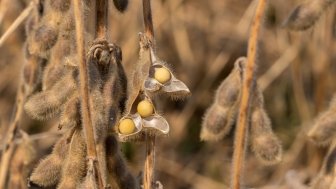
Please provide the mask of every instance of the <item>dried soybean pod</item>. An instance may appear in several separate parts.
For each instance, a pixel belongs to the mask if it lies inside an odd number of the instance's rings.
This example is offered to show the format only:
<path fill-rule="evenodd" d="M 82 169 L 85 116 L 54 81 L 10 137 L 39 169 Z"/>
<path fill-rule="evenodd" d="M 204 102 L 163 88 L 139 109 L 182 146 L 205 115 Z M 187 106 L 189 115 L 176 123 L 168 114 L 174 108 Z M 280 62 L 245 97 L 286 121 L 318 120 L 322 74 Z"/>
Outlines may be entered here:
<path fill-rule="evenodd" d="M 80 124 L 81 120 L 80 119 L 80 104 L 77 92 L 76 94 L 72 96 L 64 106 L 64 107 L 61 113 L 59 125 L 59 129 L 61 129 L 65 127 L 68 128 L 72 128 Z"/>
<path fill-rule="evenodd" d="M 107 79 L 104 84 L 103 89 L 104 102 L 107 114 L 106 115 L 107 125 L 111 126 L 115 126 L 120 118 L 121 114 L 123 113 L 125 101 L 127 94 L 127 82 L 126 78 L 125 73 L 121 64 L 121 50 L 118 46 L 110 44 L 111 55 L 111 59 L 109 65 L 109 70 L 107 76 L 103 76 Z"/>
<path fill-rule="evenodd" d="M 133 176 L 128 170 L 125 162 L 120 151 L 116 137 L 113 135 L 111 135 L 107 137 L 106 142 L 106 150 L 107 166 L 109 174 L 109 183 L 113 188 L 122 189 L 135 189 L 139 188 L 138 184 L 136 180 Z"/>
<path fill-rule="evenodd" d="M 251 121 L 250 119 L 251 125 L 251 147 L 254 153 L 259 160 L 266 164 L 273 164 L 277 163 L 281 161 L 282 155 L 282 149 L 281 144 L 279 140 L 273 132 L 271 126 L 271 122 L 264 108 L 264 103 L 262 93 L 256 86 L 255 91 L 255 96 L 253 100 L 252 106 Z"/>
<path fill-rule="evenodd" d="M 43 75 L 43 82 L 42 86 L 43 90 L 47 90 L 51 88 L 58 80 L 64 76 L 66 72 L 69 67 L 66 63 L 67 59 L 73 52 L 72 37 L 66 32 L 61 32 L 62 35 L 60 35 L 58 40 L 54 47 L 51 51 L 48 64 L 44 70 Z"/>
<path fill-rule="evenodd" d="M 64 135 L 55 145 L 51 154 L 49 155 L 39 163 L 39 164 L 34 170 L 29 179 L 29 184 L 32 185 L 37 185 L 41 187 L 45 187 L 56 186 L 56 185 L 59 181 L 61 177 L 61 170 L 64 165 L 65 159 L 68 155 L 69 145 L 67 141 L 68 135 Z"/>
<path fill-rule="evenodd" d="M 86 170 L 86 163 L 85 159 L 86 155 L 86 146 L 81 129 L 77 128 L 79 129 L 76 129 L 71 139 L 71 141 L 69 145 L 69 153 L 65 161 L 65 164 L 63 164 L 62 172 L 62 176 L 60 181 L 57 187 L 57 189 L 73 189 L 77 187 L 80 183 L 83 178 L 84 178 Z"/>
<path fill-rule="evenodd" d="M 221 139 L 227 135 L 230 131 L 235 118 L 236 113 L 237 109 L 228 107 L 229 108 L 224 108 L 215 104 L 214 103 L 206 112 L 203 120 L 200 138 L 205 141 L 216 141 Z"/>
<path fill-rule="evenodd" d="M 56 44 L 58 37 L 59 30 L 57 25 L 56 23 L 50 24 L 52 23 L 48 22 L 54 18 L 50 15 L 47 16 L 49 17 L 44 17 L 40 23 L 38 25 L 34 31 L 34 33 L 28 37 L 29 51 L 31 54 L 46 58 L 49 50 Z"/>
<path fill-rule="evenodd" d="M 329 106 L 328 110 L 327 110 L 319 115 L 315 121 L 315 123 L 308 133 L 308 135 L 312 140 L 318 144 L 324 145 L 327 144 L 331 143 L 334 138 L 336 134 L 336 96 L 334 96 Z"/>
<path fill-rule="evenodd" d="M 98 189 L 97 181 L 96 177 L 96 173 L 93 165 L 92 162 L 89 162 L 88 166 L 88 170 L 94 170 L 92 171 L 88 171 L 85 177 L 82 182 L 81 182 L 77 188 L 78 189 Z"/>
<path fill-rule="evenodd" d="M 291 12 L 289 16 L 284 23 L 285 26 L 292 30 L 305 30 L 313 26 L 315 23 L 319 18 L 327 9 L 331 4 L 335 2 L 335 0 L 309 0 L 299 5 Z"/>
<path fill-rule="evenodd" d="M 43 120 L 48 119 L 52 117 L 56 114 L 60 112 L 62 105 L 67 102 L 68 98 L 75 92 L 76 88 L 75 76 L 76 74 L 75 70 L 69 70 L 67 74 L 56 83 L 50 90 L 44 91 L 37 93 L 29 98 L 24 107 L 27 113 L 32 117 L 36 119 Z"/>
<path fill-rule="evenodd" d="M 242 75 L 245 67 L 246 61 L 246 57 L 242 57 L 237 59 L 234 65 L 233 69 L 227 78 L 221 83 L 216 92 L 214 105 L 215 104 L 216 104 L 222 107 L 229 107 L 233 106 L 236 102 L 239 96 L 241 88 L 242 81 Z"/>
<path fill-rule="evenodd" d="M 113 0 L 114 5 L 119 12 L 124 12 L 127 8 L 128 4 L 128 0 Z"/>
<path fill-rule="evenodd" d="M 332 188 L 336 187 L 335 186 L 335 179 L 334 181 L 335 175 L 334 177 L 335 173 L 336 169 L 335 170 L 336 152 L 336 142 L 334 141 L 333 141 L 329 148 L 329 150 L 325 158 L 321 169 L 318 175 L 312 182 L 312 189 Z"/>
<path fill-rule="evenodd" d="M 128 88 L 128 98 L 126 104 L 126 109 L 125 113 L 127 114 L 131 111 L 132 105 L 136 99 L 139 93 L 140 90 L 141 92 L 144 88 L 144 83 L 149 74 L 149 70 L 151 65 L 151 61 L 150 56 L 151 58 L 150 49 L 150 41 L 145 35 L 141 33 L 139 36 L 140 38 L 140 42 L 139 60 L 136 65 L 136 67 L 133 72 L 129 83 L 130 85 Z"/>
<path fill-rule="evenodd" d="M 22 137 L 22 141 L 17 147 L 13 156 L 11 160 L 10 170 L 8 184 L 8 188 L 19 189 L 26 189 L 27 187 L 27 178 L 29 175 L 30 170 L 32 170 L 32 166 L 37 157 L 37 152 L 33 145 L 32 141 L 26 133 L 20 130 L 20 133 Z"/>
<path fill-rule="evenodd" d="M 243 57 L 236 60 L 234 68 L 226 79 L 221 83 L 216 92 L 215 99 L 214 103 L 211 106 L 206 112 L 203 120 L 200 139 L 205 140 L 212 140 L 216 141 L 221 139 L 230 132 L 232 125 L 233 124 L 238 110 L 239 98 L 241 86 L 241 79 L 243 70 L 245 66 L 246 58 Z"/>
<path fill-rule="evenodd" d="M 26 94 L 29 95 L 35 92 L 39 87 L 41 83 L 42 79 L 42 71 L 43 67 L 46 62 L 46 60 L 38 57 L 34 55 L 32 55 L 28 57 L 23 66 L 23 78 Z"/>
<path fill-rule="evenodd" d="M 50 7 L 53 9 L 51 10 L 62 12 L 62 13 L 67 12 L 70 8 L 71 4 L 71 0 L 49 0 L 48 3 L 49 1 Z"/>
<path fill-rule="evenodd" d="M 107 180 L 108 172 L 106 166 L 106 151 L 105 140 L 108 133 L 113 130 L 109 126 L 113 127 L 120 118 L 122 111 L 119 106 L 124 103 L 123 101 L 126 97 L 126 87 L 121 85 L 126 84 L 121 82 L 127 82 L 121 63 L 121 49 L 117 46 L 113 44 L 109 44 L 104 40 L 96 40 L 88 52 L 89 78 L 90 106 L 92 111 L 91 114 L 94 125 L 96 146 L 103 185 L 107 187 Z"/>

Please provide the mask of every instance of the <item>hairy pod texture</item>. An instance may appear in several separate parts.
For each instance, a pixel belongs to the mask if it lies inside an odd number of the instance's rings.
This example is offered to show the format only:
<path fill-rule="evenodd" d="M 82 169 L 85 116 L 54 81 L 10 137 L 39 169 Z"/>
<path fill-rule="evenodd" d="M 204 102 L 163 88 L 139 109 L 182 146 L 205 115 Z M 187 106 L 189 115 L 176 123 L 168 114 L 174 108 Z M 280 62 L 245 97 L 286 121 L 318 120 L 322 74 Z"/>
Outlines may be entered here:
<path fill-rule="evenodd" d="M 118 122 L 123 112 L 127 95 L 127 82 L 124 70 L 121 64 L 122 56 L 121 49 L 116 45 L 107 43 L 105 40 L 99 40 L 94 42 L 89 51 L 87 59 L 89 86 L 91 116 L 93 123 L 96 144 L 97 153 L 100 169 L 102 172 L 103 185 L 106 186 L 107 182 L 108 172 L 106 168 L 106 151 L 105 140 L 108 134 L 112 132 L 113 128 Z"/>
<path fill-rule="evenodd" d="M 27 113 L 32 117 L 36 119 L 43 120 L 49 119 L 60 112 L 62 106 L 75 91 L 77 86 L 76 84 L 75 77 L 77 77 L 77 74 L 75 70 L 68 70 L 67 74 L 62 78 L 49 90 L 40 92 L 35 94 L 29 98 L 24 107 Z"/>
<path fill-rule="evenodd" d="M 128 4 L 128 0 L 113 0 L 114 5 L 119 12 L 124 12 L 127 8 Z"/>
<path fill-rule="evenodd" d="M 36 157 L 37 157 L 37 153 L 35 147 L 34 149 L 33 143 L 28 136 L 28 134 L 24 133 L 21 131 L 23 142 L 19 144 L 16 148 L 13 156 L 11 162 L 10 169 L 9 180 L 7 188 L 20 189 L 26 189 L 27 187 L 27 178 L 29 175 L 29 170 L 31 170 Z"/>
<path fill-rule="evenodd" d="M 240 92 L 241 88 L 241 79 L 244 67 L 246 60 L 245 58 L 239 58 L 235 63 L 234 68 L 227 78 L 221 83 L 216 92 L 214 103 L 210 107 L 206 112 L 203 120 L 201 134 L 201 140 L 219 140 L 229 133 L 234 122 L 238 109 Z"/>
<path fill-rule="evenodd" d="M 77 126 L 81 123 L 80 116 L 80 103 L 78 94 L 76 93 L 65 103 L 63 109 L 61 113 L 59 124 L 59 129 L 66 128 L 73 128 Z"/>
<path fill-rule="evenodd" d="M 49 0 L 50 6 L 53 10 L 61 12 L 65 12 L 69 10 L 71 5 L 71 0 L 51 0 L 50 2 Z"/>
<path fill-rule="evenodd" d="M 333 141 L 329 148 L 329 150 L 324 160 L 323 165 L 317 177 L 313 180 L 311 189 L 330 188 L 334 188 L 336 185 L 334 178 L 335 178 L 336 170 L 335 164 L 336 162 L 336 145 L 335 141 Z"/>
<path fill-rule="evenodd" d="M 251 139 L 251 146 L 254 153 L 260 160 L 266 164 L 274 164 L 279 162 L 282 158 L 282 149 L 281 144 L 279 140 L 273 132 L 271 126 L 271 122 L 264 108 L 264 102 L 262 94 L 260 90 L 256 86 L 255 93 L 254 102 L 252 103 L 251 124 L 251 129 L 250 127 L 251 133 L 250 135 Z"/>
<path fill-rule="evenodd" d="M 315 123 L 308 133 L 308 137 L 310 137 L 315 143 L 323 145 L 330 144 L 333 140 L 335 136 L 336 132 L 336 96 L 334 96 L 327 110 L 323 112 L 316 118 Z"/>
<path fill-rule="evenodd" d="M 42 78 L 43 67 L 46 62 L 46 60 L 41 58 L 37 56 L 32 55 L 26 60 L 23 66 L 23 82 L 25 87 L 25 91 L 28 96 L 38 90 L 41 84 Z"/>
<path fill-rule="evenodd" d="M 50 56 L 49 61 L 47 65 L 44 70 L 42 84 L 42 90 L 47 90 L 54 86 L 58 81 L 60 78 L 64 77 L 64 76 L 69 68 L 65 65 L 65 58 L 69 55 L 70 49 L 70 41 L 65 39 L 62 37 L 57 43 L 55 47 L 51 52 L 52 52 Z"/>
<path fill-rule="evenodd" d="M 113 135 L 107 137 L 106 142 L 106 148 L 107 168 L 109 173 L 108 177 L 109 179 L 109 183 L 113 188 L 120 189 L 136 189 L 138 185 L 137 184 L 136 180 L 133 176 L 128 170 L 126 164 L 126 163 L 122 157 L 118 144 L 118 142 L 115 136 Z"/>
<path fill-rule="evenodd" d="M 291 12 L 289 16 L 284 23 L 285 26 L 292 30 L 305 30 L 313 26 L 317 20 L 318 20 L 322 13 L 326 12 L 326 10 L 331 4 L 335 2 L 335 0 L 309 0 L 299 5 Z"/>
<path fill-rule="evenodd" d="M 128 89 L 128 99 L 126 105 L 126 114 L 130 113 L 132 106 L 139 94 L 139 91 L 143 91 L 144 90 L 144 86 L 143 85 L 147 77 L 148 77 L 151 64 L 151 61 L 150 56 L 151 58 L 150 49 L 150 40 L 144 34 L 140 34 L 140 43 L 139 60 L 137 63 L 136 67 L 133 72 L 131 77 L 130 86 Z"/>
<path fill-rule="evenodd" d="M 28 49 L 30 53 L 30 54 L 37 55 L 41 57 L 46 58 L 48 57 L 49 50 L 56 44 L 58 38 L 59 30 L 58 26 L 57 25 L 58 21 L 54 20 L 56 22 L 49 23 L 50 19 L 51 20 L 56 18 L 53 18 L 53 15 L 48 15 L 48 17 L 44 17 L 41 21 L 42 22 L 38 23 L 33 33 L 29 36 L 28 37 Z M 56 19 L 59 20 L 60 18 Z"/>
<path fill-rule="evenodd" d="M 46 158 L 42 160 L 34 170 L 29 179 L 30 186 L 31 185 L 37 185 L 41 187 L 45 187 L 56 186 L 59 181 L 61 177 L 62 167 L 64 166 L 65 160 L 68 155 L 69 145 L 67 141 L 68 136 L 64 135 L 55 145 L 51 154 L 46 157 Z"/>
<path fill-rule="evenodd" d="M 76 129 L 74 133 L 73 134 L 71 141 L 69 145 L 69 153 L 62 168 L 62 176 L 59 184 L 57 188 L 58 189 L 71 189 L 75 188 L 79 185 L 81 180 L 85 175 L 86 167 L 86 163 L 85 159 L 86 155 L 86 146 L 82 132 L 80 129 Z"/>
<path fill-rule="evenodd" d="M 200 135 L 201 140 L 209 141 L 212 140 L 216 141 L 221 139 L 227 135 L 230 131 L 233 123 L 234 123 L 235 117 L 234 111 L 236 111 L 236 109 L 224 108 L 215 104 L 214 104 L 206 111 L 202 125 L 201 136 Z"/>

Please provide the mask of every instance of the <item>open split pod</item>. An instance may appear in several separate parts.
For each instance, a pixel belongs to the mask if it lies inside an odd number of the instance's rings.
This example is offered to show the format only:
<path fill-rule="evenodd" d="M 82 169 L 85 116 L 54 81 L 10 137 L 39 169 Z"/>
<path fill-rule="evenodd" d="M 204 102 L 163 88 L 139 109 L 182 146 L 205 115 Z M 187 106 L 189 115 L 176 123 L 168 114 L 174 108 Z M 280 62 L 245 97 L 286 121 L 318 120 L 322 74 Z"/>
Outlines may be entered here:
<path fill-rule="evenodd" d="M 190 95 L 190 91 L 186 85 L 183 82 L 176 78 L 172 72 L 164 62 L 159 60 L 156 55 L 153 49 L 151 47 L 150 49 L 151 59 L 151 63 L 152 63 L 150 68 L 148 77 L 145 82 L 145 90 L 149 92 L 154 94 L 159 93 L 164 93 L 174 98 L 180 99 Z"/>
<path fill-rule="evenodd" d="M 144 140 L 145 134 L 153 135 L 157 136 L 158 135 L 167 135 L 170 129 L 169 125 L 165 118 L 161 116 L 157 113 L 155 109 L 152 101 L 146 96 L 140 95 L 144 97 L 138 99 L 134 104 L 133 111 L 129 114 L 123 117 L 120 121 L 118 125 L 118 136 L 121 141 L 133 141 Z"/>

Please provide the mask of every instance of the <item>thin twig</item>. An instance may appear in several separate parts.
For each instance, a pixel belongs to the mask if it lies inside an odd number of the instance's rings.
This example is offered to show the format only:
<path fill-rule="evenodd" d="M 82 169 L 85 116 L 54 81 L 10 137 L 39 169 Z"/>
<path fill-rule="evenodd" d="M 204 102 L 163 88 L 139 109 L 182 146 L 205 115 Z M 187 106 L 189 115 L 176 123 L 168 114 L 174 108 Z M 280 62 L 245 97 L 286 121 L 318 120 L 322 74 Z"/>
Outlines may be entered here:
<path fill-rule="evenodd" d="M 10 35 L 11 34 L 15 31 L 22 22 L 29 16 L 35 5 L 36 4 L 32 1 L 29 5 L 29 6 L 25 8 L 25 9 L 16 19 L 10 26 L 6 31 L 0 38 L 0 48 L 6 40 Z"/>
<path fill-rule="evenodd" d="M 152 18 L 151 5 L 151 0 L 143 0 L 143 14 L 145 29 L 145 33 L 152 43 L 154 43 L 154 30 Z"/>
<path fill-rule="evenodd" d="M 88 172 L 92 171 L 94 173 L 97 169 L 98 180 L 101 186 L 102 181 L 100 174 L 99 167 L 97 164 L 97 154 L 95 146 L 94 133 L 90 111 L 89 101 L 88 82 L 88 73 L 86 67 L 85 47 L 84 30 L 84 23 L 83 21 L 84 17 L 82 4 L 82 0 L 73 0 L 74 8 L 74 14 L 76 22 L 76 28 L 77 50 L 79 58 L 80 83 L 81 105 L 83 124 L 85 136 L 87 147 L 87 151 L 88 165 L 92 164 L 94 169 L 95 170 L 88 170 Z"/>
<path fill-rule="evenodd" d="M 8 8 L 8 6 L 6 6 L 7 0 L 4 0 L 0 1 L 0 27 L 2 23 L 4 17 L 7 12 Z"/>
<path fill-rule="evenodd" d="M 147 133 L 146 140 L 146 157 L 145 162 L 144 177 L 143 182 L 144 180 L 144 189 L 153 189 L 154 187 L 154 182 L 155 156 L 155 144 L 156 140 L 155 136 L 149 136 Z M 151 0 L 143 0 L 143 14 L 145 29 L 145 34 L 149 39 L 152 44 L 153 49 L 155 50 L 155 49 L 154 28 L 152 18 L 151 4 Z"/>
<path fill-rule="evenodd" d="M 66 132 L 54 131 L 47 131 L 49 132 L 38 133 L 33 135 L 29 135 L 29 140 L 34 141 L 43 139 L 48 138 L 48 139 L 52 138 L 56 138 L 55 139 L 63 135 Z M 17 145 L 21 144 L 24 140 L 25 139 L 19 138 L 18 137 L 12 142 L 16 145 Z M 4 148 L 0 148 L 0 152 L 4 150 Z"/>
<path fill-rule="evenodd" d="M 150 189 L 154 188 L 154 176 L 155 158 L 155 145 L 156 139 L 155 141 L 155 136 L 151 137 L 152 136 L 147 136 L 146 141 L 146 157 L 145 161 L 144 178 L 144 189 Z"/>
<path fill-rule="evenodd" d="M 10 127 L 8 128 L 7 133 L 3 136 L 6 142 L 5 143 L 3 147 L 3 151 L 1 156 L 0 175 L 0 188 L 4 188 L 6 181 L 9 165 L 10 160 L 12 156 L 15 146 L 14 139 L 19 127 L 20 121 L 22 117 L 24 100 L 25 98 L 25 92 L 23 86 L 23 82 L 21 78 L 21 80 L 18 89 L 18 91 L 16 99 L 16 103 L 14 111 L 14 117 L 11 121 Z"/>
<path fill-rule="evenodd" d="M 97 38 L 102 38 L 106 39 L 107 31 L 107 27 L 108 21 L 107 23 L 108 4 L 107 0 L 97 0 L 96 9 L 97 7 L 96 18 L 96 32 Z"/>
<path fill-rule="evenodd" d="M 247 63 L 245 72 L 243 80 L 242 93 L 238 119 L 235 137 L 234 147 L 233 162 L 232 178 L 232 182 L 231 189 L 240 189 L 241 186 L 242 168 L 244 162 L 245 154 L 246 143 L 247 131 L 247 126 L 249 113 L 252 90 L 253 90 L 256 66 L 256 61 L 257 49 L 259 33 L 261 28 L 263 15 L 265 11 L 266 0 L 259 0 L 255 15 L 252 26 L 249 39 Z"/>

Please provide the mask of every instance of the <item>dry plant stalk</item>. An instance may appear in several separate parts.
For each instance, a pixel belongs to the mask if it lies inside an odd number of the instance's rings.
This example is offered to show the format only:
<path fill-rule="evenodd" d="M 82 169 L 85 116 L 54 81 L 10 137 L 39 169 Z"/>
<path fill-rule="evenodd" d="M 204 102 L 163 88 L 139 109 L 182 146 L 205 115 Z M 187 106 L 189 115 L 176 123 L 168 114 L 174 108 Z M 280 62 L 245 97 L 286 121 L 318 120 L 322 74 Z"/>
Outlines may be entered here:
<path fill-rule="evenodd" d="M 144 174 L 143 185 L 144 189 L 152 189 L 154 188 L 155 174 L 154 176 L 155 162 L 155 140 L 156 140 L 155 136 L 151 136 L 147 133 L 145 144 L 146 142 L 146 153 L 144 169 Z M 153 24 L 151 8 L 151 0 L 143 0 L 143 14 L 145 29 L 145 33 L 148 38 L 153 45 L 154 47 L 152 48 L 156 49 L 155 48 L 154 29 Z"/>
<path fill-rule="evenodd" d="M 73 0 L 74 8 L 74 14 L 76 22 L 76 33 L 77 49 L 79 61 L 80 89 L 82 116 L 83 121 L 83 125 L 86 141 L 87 151 L 88 165 L 94 165 L 89 167 L 94 169 L 87 172 L 93 174 L 93 178 L 97 174 L 98 178 L 98 182 L 102 188 L 102 180 L 98 166 L 97 157 L 96 147 L 94 137 L 94 130 L 92 125 L 92 121 L 90 111 L 89 99 L 88 84 L 88 73 L 86 63 L 85 49 L 84 28 L 84 24 L 83 20 L 84 18 L 83 7 L 81 6 L 82 2 L 79 0 Z M 97 173 L 95 173 L 95 170 L 98 170 Z"/>
<path fill-rule="evenodd" d="M 16 99 L 16 103 L 14 113 L 14 118 L 11 122 L 10 126 L 6 135 L 7 138 L 3 147 L 3 151 L 1 157 L 0 179 L 0 188 L 4 188 L 6 182 L 8 170 L 10 163 L 10 161 L 14 151 L 16 145 L 14 143 L 15 136 L 17 133 L 19 129 L 20 119 L 21 121 L 23 110 L 23 106 L 25 98 L 25 92 L 23 86 L 23 81 L 21 81 L 19 87 L 18 93 Z"/>
<path fill-rule="evenodd" d="M 6 184 L 7 178 L 8 170 L 13 153 L 15 150 L 16 146 L 14 142 L 16 135 L 20 129 L 19 127 L 22 116 L 23 110 L 24 101 L 25 101 L 28 94 L 33 90 L 35 82 L 36 82 L 34 77 L 33 79 L 33 75 L 35 75 L 36 69 L 29 69 L 31 77 L 27 78 L 21 77 L 19 85 L 17 92 L 16 102 L 15 103 L 14 116 L 11 121 L 11 123 L 8 129 L 6 134 L 4 136 L 5 140 L 5 144 L 3 145 L 2 149 L 4 149 L 1 156 L 0 175 L 0 188 L 4 188 Z M 0 47 L 4 42 L 9 36 L 27 17 L 34 9 L 36 5 L 34 2 L 31 2 L 28 7 L 24 10 L 7 30 L 0 39 Z M 24 75 L 26 73 L 21 73 Z"/>
<path fill-rule="evenodd" d="M 234 145 L 233 164 L 231 189 L 240 189 L 241 185 L 242 169 L 244 162 L 246 147 L 247 130 L 248 120 L 250 108 L 251 96 L 253 89 L 255 86 L 255 79 L 256 61 L 259 33 L 261 29 L 264 14 L 266 5 L 266 0 L 259 0 L 256 10 L 255 17 L 254 17 L 249 39 L 248 44 L 248 52 L 246 68 L 243 78 L 241 96 L 241 102 L 239 110 L 238 119 L 235 137 Z"/>
<path fill-rule="evenodd" d="M 213 103 L 207 110 L 205 114 L 203 119 L 202 128 L 200 136 L 201 140 L 208 141 L 217 141 L 225 137 L 229 133 L 234 122 L 237 114 L 240 100 L 239 101 L 241 90 L 242 74 L 244 73 L 244 69 L 246 62 L 246 58 L 242 57 L 242 58 L 237 59 L 234 65 L 234 68 L 226 79 L 222 81 L 216 92 L 215 99 Z"/>
<path fill-rule="evenodd" d="M 30 2 L 29 6 L 25 8 L 25 9 L 17 18 L 13 23 L 0 38 L 0 48 L 6 40 L 20 25 L 30 14 L 32 10 L 33 10 L 36 5 L 35 4 L 33 0 L 32 2 Z"/>

